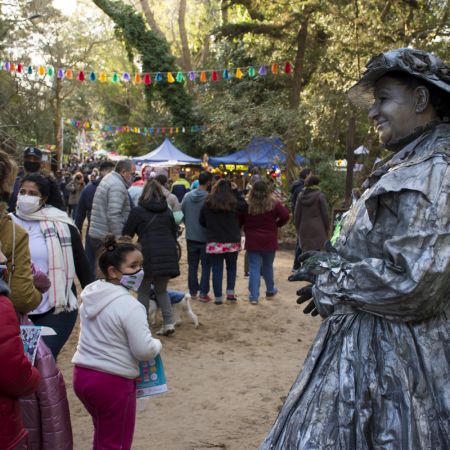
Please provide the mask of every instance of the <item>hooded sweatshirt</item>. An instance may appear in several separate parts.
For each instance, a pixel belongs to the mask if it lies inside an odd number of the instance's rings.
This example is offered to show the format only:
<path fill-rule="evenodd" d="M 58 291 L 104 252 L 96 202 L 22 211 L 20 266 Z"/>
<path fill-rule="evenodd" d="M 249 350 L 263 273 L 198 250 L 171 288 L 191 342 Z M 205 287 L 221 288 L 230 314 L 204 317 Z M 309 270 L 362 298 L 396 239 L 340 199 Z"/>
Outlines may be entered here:
<path fill-rule="evenodd" d="M 72 360 L 75 365 L 101 371 L 131 379 L 136 378 L 139 374 L 138 362 L 151 360 L 159 354 L 162 346 L 159 340 L 152 337 L 148 324 L 145 308 L 133 297 L 125 287 L 102 280 L 98 280 L 89 285 L 82 291 L 81 296 L 83 303 L 80 309 L 80 334 L 76 352 Z"/>
<path fill-rule="evenodd" d="M 192 241 L 207 243 L 207 238 L 206 229 L 199 222 L 200 211 L 208 194 L 208 191 L 201 189 L 197 189 L 188 193 L 187 193 L 183 199 L 181 207 L 184 215 L 184 221 L 186 228 L 186 239 Z"/>

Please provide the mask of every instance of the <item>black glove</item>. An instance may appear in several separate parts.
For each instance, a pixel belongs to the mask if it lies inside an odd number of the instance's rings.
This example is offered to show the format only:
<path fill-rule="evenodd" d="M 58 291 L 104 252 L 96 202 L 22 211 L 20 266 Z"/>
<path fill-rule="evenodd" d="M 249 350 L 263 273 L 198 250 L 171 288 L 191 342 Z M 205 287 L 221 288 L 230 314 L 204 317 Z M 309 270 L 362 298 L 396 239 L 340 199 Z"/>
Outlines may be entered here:
<path fill-rule="evenodd" d="M 316 275 L 312 274 L 308 268 L 304 266 L 303 266 L 298 270 L 292 274 L 288 277 L 288 281 L 292 282 L 301 281 L 306 281 L 310 283 L 315 284 L 316 280 Z"/>
<path fill-rule="evenodd" d="M 314 285 L 309 285 L 302 288 L 297 291 L 298 298 L 297 299 L 297 304 L 302 304 L 309 301 L 308 305 L 304 308 L 303 313 L 306 314 L 311 314 L 312 316 L 316 316 L 319 314 L 314 301 L 312 289 Z"/>

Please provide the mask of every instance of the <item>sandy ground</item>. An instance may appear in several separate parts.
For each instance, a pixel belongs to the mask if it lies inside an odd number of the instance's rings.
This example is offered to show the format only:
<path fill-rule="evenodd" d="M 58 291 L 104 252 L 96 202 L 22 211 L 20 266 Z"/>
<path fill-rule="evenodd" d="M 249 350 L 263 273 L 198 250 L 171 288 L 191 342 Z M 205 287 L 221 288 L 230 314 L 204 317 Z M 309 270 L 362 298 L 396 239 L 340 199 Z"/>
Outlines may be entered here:
<path fill-rule="evenodd" d="M 302 285 L 286 281 L 291 269 L 292 252 L 279 251 L 275 263 L 275 274 L 279 294 L 271 300 L 261 299 L 258 306 L 249 305 L 246 280 L 243 275 L 243 254 L 239 258 L 238 278 L 236 292 L 239 298 L 237 304 L 219 306 L 192 301 L 192 307 L 202 323 L 198 329 L 185 319 L 173 336 L 163 338 L 163 358 L 169 390 L 167 394 L 147 399 L 144 410 L 137 413 L 133 449 L 190 450 L 213 449 L 242 450 L 257 449 L 272 425 L 284 398 L 297 375 L 320 323 L 320 319 L 304 315 L 295 301 L 295 291 Z M 90 417 L 73 393 L 71 359 L 75 350 L 78 337 L 78 325 L 60 355 L 58 363 L 65 377 L 70 405 L 75 445 L 75 450 L 87 450 L 91 448 L 93 426 Z M 184 255 L 182 259 L 182 276 L 172 281 L 171 288 L 185 291 L 187 287 L 186 276 L 187 268 Z"/>

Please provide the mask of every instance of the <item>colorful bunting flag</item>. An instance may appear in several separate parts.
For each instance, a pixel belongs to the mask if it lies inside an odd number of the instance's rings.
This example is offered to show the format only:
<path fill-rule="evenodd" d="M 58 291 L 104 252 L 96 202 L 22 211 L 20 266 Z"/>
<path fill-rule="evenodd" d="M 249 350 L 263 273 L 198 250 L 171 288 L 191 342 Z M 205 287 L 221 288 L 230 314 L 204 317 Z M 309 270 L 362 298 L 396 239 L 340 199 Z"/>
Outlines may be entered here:
<path fill-rule="evenodd" d="M 88 76 L 84 70 L 77 70 L 76 78 L 72 68 L 59 68 L 40 66 L 34 67 L 30 65 L 24 70 L 24 64 L 5 61 L 0 64 L 0 68 L 11 73 L 32 75 L 36 73 L 40 76 L 56 77 L 60 79 L 66 78 L 70 80 L 75 79 L 79 81 L 84 81 L 87 77 L 91 81 L 96 81 L 105 82 L 109 79 L 114 83 L 134 81 L 135 84 L 143 84 L 147 86 L 152 85 L 152 74 L 135 72 L 134 76 L 128 72 L 124 72 L 120 73 L 116 71 L 109 75 L 105 71 L 101 71 L 97 76 L 96 71 L 90 70 Z M 219 82 L 221 79 L 228 80 L 234 77 L 239 80 L 243 79 L 246 75 L 250 78 L 267 76 L 268 70 L 266 65 L 261 65 L 257 71 L 254 66 L 240 67 L 233 69 L 226 68 L 222 69 L 200 70 L 193 70 L 186 72 L 180 71 L 174 72 L 170 71 L 166 72 L 157 72 L 153 74 L 155 82 L 160 83 L 166 82 L 170 84 L 177 83 L 184 83 L 187 78 L 190 82 L 194 82 L 198 79 L 201 83 L 214 82 Z M 281 73 L 288 75 L 293 74 L 293 66 L 288 60 L 281 66 L 276 62 L 269 64 L 271 75 L 277 75 Z"/>

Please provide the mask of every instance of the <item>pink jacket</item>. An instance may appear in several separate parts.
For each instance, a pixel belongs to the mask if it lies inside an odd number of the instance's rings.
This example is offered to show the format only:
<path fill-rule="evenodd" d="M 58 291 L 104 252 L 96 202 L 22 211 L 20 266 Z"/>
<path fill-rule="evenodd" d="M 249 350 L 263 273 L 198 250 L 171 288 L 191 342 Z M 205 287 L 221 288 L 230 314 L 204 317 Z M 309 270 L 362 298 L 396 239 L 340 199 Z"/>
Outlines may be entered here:
<path fill-rule="evenodd" d="M 54 358 L 45 343 L 41 340 L 38 346 L 35 363 L 41 377 L 37 390 L 34 394 L 20 399 L 21 412 L 24 425 L 28 432 L 28 444 L 30 450 L 73 450 L 73 441 L 69 407 L 66 392 L 63 376 L 57 367 Z"/>

